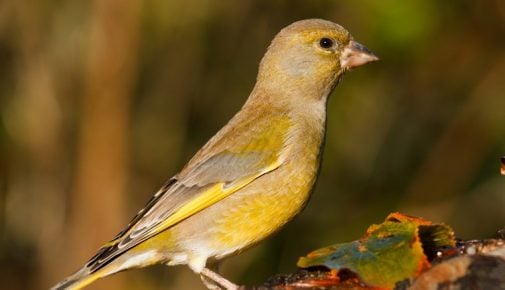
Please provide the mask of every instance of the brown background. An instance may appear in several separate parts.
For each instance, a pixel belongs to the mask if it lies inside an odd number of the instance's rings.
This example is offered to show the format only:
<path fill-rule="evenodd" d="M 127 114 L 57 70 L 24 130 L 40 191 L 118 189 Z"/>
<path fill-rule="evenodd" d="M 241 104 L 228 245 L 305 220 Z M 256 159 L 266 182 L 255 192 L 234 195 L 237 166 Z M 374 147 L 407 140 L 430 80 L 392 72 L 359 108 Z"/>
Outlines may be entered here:
<path fill-rule="evenodd" d="M 328 132 L 322 172 L 314 196 L 303 214 L 274 237 L 254 249 L 224 263 L 224 275 L 239 283 L 258 283 L 273 273 L 294 271 L 297 257 L 324 245 L 356 239 L 370 223 L 379 222 L 390 212 L 398 211 L 452 224 L 461 238 L 486 238 L 505 225 L 505 177 L 499 176 L 498 159 L 505 151 L 505 2 L 500 0 L 427 1 L 360 0 L 356 1 L 213 1 L 209 0 L 159 1 L 96 0 L 92 1 L 0 1 L 0 281 L 4 289 L 45 289 L 81 266 L 101 244 L 114 236 L 170 175 L 174 175 L 191 155 L 241 107 L 254 83 L 258 63 L 272 37 L 281 28 L 298 19 L 319 17 L 340 23 L 380 57 L 381 61 L 348 73 L 329 101 Z M 158 267 L 118 274 L 95 284 L 88 289 L 202 289 L 199 278 L 183 267 Z"/>

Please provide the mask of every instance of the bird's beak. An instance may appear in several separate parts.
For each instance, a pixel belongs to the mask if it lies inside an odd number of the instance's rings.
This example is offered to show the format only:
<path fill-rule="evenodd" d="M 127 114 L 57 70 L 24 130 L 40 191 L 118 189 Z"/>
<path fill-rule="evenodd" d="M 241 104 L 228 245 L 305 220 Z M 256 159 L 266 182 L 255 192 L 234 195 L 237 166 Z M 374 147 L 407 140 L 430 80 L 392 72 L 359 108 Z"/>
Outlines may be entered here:
<path fill-rule="evenodd" d="M 367 48 L 363 45 L 355 41 L 351 40 L 348 45 L 344 49 L 340 58 L 341 63 L 341 67 L 345 69 L 351 69 L 365 64 L 373 61 L 377 61 L 379 58 L 375 55 Z"/>

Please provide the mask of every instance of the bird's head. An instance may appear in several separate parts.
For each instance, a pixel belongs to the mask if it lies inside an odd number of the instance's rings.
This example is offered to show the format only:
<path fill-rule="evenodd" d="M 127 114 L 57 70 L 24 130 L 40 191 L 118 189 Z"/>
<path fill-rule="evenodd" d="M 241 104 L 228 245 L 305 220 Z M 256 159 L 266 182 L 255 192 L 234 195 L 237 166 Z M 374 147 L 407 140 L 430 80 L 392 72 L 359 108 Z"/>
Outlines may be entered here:
<path fill-rule="evenodd" d="M 331 91 L 342 74 L 348 70 L 378 59 L 375 55 L 364 46 L 354 41 L 349 32 L 339 25 L 329 21 L 318 19 L 310 19 L 296 22 L 283 29 L 276 35 L 261 62 L 257 81 L 263 86 L 276 90 L 298 94 L 302 93 L 306 96 L 317 98 L 326 97 Z"/>

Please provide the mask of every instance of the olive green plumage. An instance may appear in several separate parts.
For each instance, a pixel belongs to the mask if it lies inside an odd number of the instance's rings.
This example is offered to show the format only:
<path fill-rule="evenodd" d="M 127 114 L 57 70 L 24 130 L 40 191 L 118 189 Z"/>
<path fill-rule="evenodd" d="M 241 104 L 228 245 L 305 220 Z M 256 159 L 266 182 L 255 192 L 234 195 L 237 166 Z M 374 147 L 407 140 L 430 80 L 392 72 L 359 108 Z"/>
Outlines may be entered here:
<path fill-rule="evenodd" d="M 283 29 L 273 40 L 261 62 L 255 87 L 241 110 L 213 137 L 196 154 L 181 171 L 166 184 L 115 239 L 103 246 L 95 256 L 80 270 L 56 286 L 55 289 L 79 289 L 98 279 L 122 270 L 160 263 L 171 265 L 186 264 L 194 271 L 203 275 L 208 286 L 219 285 L 226 288 L 232 288 L 236 286 L 205 267 L 208 260 L 219 260 L 252 246 L 278 230 L 302 210 L 307 201 L 317 177 L 321 156 L 321 149 L 325 135 L 326 103 L 328 96 L 346 70 L 377 59 L 371 52 L 361 45 L 353 41 L 349 33 L 341 26 L 325 20 L 313 19 L 296 22 Z"/>

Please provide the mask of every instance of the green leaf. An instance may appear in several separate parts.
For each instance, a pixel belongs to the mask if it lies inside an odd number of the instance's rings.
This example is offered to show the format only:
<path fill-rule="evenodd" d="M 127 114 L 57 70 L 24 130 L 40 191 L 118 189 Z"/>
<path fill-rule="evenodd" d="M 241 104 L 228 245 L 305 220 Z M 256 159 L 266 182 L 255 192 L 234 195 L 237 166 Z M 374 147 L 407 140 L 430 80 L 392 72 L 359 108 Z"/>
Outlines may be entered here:
<path fill-rule="evenodd" d="M 455 241 L 451 229 L 445 225 L 435 224 L 425 220 L 395 213 L 388 216 L 382 224 L 370 226 L 363 238 L 354 242 L 339 244 L 317 250 L 298 260 L 298 267 L 305 268 L 319 266 L 323 266 L 338 272 L 344 269 L 353 272 L 365 285 L 387 289 L 392 289 L 397 282 L 415 277 L 430 266 L 428 259 L 423 249 L 424 244 L 431 247 L 441 247 L 454 246 Z"/>

